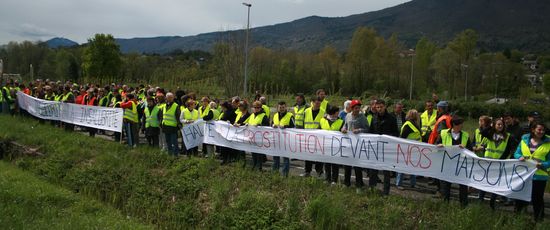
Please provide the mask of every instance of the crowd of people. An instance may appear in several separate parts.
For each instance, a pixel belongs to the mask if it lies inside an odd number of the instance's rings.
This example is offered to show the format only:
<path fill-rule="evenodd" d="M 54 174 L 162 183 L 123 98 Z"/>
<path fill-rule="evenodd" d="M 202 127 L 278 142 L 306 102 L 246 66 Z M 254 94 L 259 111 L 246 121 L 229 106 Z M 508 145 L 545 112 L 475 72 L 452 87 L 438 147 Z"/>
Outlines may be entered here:
<path fill-rule="evenodd" d="M 471 150 L 481 157 L 493 159 L 505 159 L 514 158 L 522 161 L 530 159 L 537 162 L 537 170 L 533 178 L 532 201 L 535 221 L 544 218 L 544 193 L 549 174 L 550 162 L 550 137 L 546 134 L 547 128 L 538 112 L 530 112 L 526 127 L 521 126 L 519 118 L 508 112 L 499 117 L 480 116 L 479 125 L 472 136 L 463 129 L 464 119 L 451 113 L 449 102 L 433 98 L 425 102 L 425 107 L 420 111 L 414 108 L 405 111 L 402 103 L 396 101 L 391 112 L 387 108 L 388 103 L 382 99 L 372 98 L 366 106 L 360 100 L 351 98 L 344 103 L 342 108 L 330 103 L 325 90 L 319 89 L 314 96 L 307 100 L 304 94 L 296 94 L 293 102 L 280 101 L 276 105 L 276 111 L 271 112 L 265 97 L 258 94 L 250 101 L 236 96 L 226 100 L 213 99 L 207 96 L 198 98 L 194 93 L 187 93 L 179 88 L 171 91 L 162 88 L 141 85 L 134 87 L 117 84 L 106 85 L 101 87 L 93 84 L 80 85 L 69 81 L 65 82 L 35 80 L 27 85 L 14 81 L 7 81 L 2 88 L 0 96 L 0 112 L 14 114 L 26 111 L 18 111 L 15 92 L 19 91 L 40 99 L 87 105 L 110 107 L 118 107 L 124 110 L 123 133 L 114 133 L 114 141 L 125 141 L 129 147 L 136 147 L 139 143 L 139 131 L 145 135 L 148 145 L 158 147 L 175 156 L 183 155 L 198 156 L 198 147 L 187 150 L 184 143 L 178 137 L 182 127 L 199 119 L 224 121 L 236 126 L 269 126 L 277 128 L 318 129 L 354 133 L 382 134 L 424 142 L 440 146 L 457 146 Z M 355 186 L 358 193 L 362 193 L 364 187 L 363 174 L 366 171 L 368 178 L 368 188 L 375 191 L 378 183 L 382 183 L 382 195 L 389 195 L 391 186 L 390 178 L 396 175 L 395 184 L 398 189 L 404 189 L 404 178 L 409 177 L 409 187 L 416 187 L 416 176 L 392 172 L 319 162 L 306 161 L 304 171 L 300 176 L 309 177 L 314 175 L 325 179 L 330 185 L 338 184 L 340 167 L 344 172 L 343 185 L 351 187 L 351 174 L 355 173 Z M 204 156 L 219 156 L 222 165 L 241 160 L 246 166 L 246 153 L 240 150 L 204 144 L 201 151 Z M 280 171 L 285 176 L 289 175 L 291 158 L 272 157 L 272 171 Z M 431 184 L 437 187 L 438 195 L 448 202 L 451 194 L 451 186 L 449 182 L 432 179 Z M 261 170 L 267 159 L 266 155 L 259 153 L 251 153 L 253 169 Z M 472 190 L 464 185 L 459 185 L 459 202 L 465 206 L 468 202 L 468 194 Z M 486 195 L 490 195 L 489 206 L 494 209 L 498 196 L 479 191 L 479 200 L 483 201 Z M 517 200 L 514 209 L 520 213 L 529 203 Z M 73 124 L 53 123 L 70 131 L 75 129 Z M 102 130 L 86 128 L 91 137 Z M 383 179 L 378 178 L 381 172 Z"/>

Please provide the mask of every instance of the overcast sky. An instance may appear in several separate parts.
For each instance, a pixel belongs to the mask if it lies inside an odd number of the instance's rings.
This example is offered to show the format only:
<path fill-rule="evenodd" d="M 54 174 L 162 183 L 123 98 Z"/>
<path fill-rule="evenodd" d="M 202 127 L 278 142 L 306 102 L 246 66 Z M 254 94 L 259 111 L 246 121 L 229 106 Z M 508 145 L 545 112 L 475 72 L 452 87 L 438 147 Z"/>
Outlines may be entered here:
<path fill-rule="evenodd" d="M 53 37 L 64 37 L 80 43 L 84 42 L 96 33 L 109 33 L 118 38 L 148 37 L 161 36 L 186 36 L 215 31 L 241 29 L 246 27 L 246 7 L 242 5 L 243 0 L 90 0 L 1 0 L 0 7 L 0 44 L 5 44 L 10 41 L 37 40 L 47 40 Z M 313 15 L 333 17 L 344 16 L 378 10 L 407 2 L 407 0 L 247 0 L 252 4 L 251 13 L 251 27 L 255 27 L 286 22 Z"/>

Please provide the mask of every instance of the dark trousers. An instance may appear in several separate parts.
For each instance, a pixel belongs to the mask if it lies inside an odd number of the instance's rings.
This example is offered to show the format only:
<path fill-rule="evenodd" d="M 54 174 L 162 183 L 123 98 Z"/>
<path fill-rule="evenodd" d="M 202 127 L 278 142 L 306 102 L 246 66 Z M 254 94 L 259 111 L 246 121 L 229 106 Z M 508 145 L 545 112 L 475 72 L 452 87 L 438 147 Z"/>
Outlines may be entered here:
<path fill-rule="evenodd" d="M 158 147 L 159 145 L 159 135 L 148 135 L 150 136 L 146 136 L 147 141 L 149 146 Z"/>
<path fill-rule="evenodd" d="M 265 155 L 263 154 L 256 153 L 252 153 L 252 168 L 255 169 L 262 170 L 263 159 Z"/>
<path fill-rule="evenodd" d="M 355 182 L 356 187 L 361 188 L 364 186 L 363 177 L 363 169 L 358 167 L 346 166 L 344 166 L 344 185 L 349 186 L 347 187 L 351 186 L 351 180 L 352 168 L 354 169 L 355 173 L 355 178 L 356 184 Z"/>
<path fill-rule="evenodd" d="M 543 219 L 544 215 L 544 194 L 547 181 L 538 180 L 534 180 L 532 181 L 532 185 L 531 204 L 533 205 L 534 217 L 535 221 L 539 221 Z M 516 201 L 515 209 L 517 213 L 521 211 L 530 203 L 525 201 L 520 200 L 516 200 Z"/>
<path fill-rule="evenodd" d="M 338 179 L 339 175 L 339 165 L 337 164 L 332 164 L 326 163 L 324 164 L 325 170 L 325 177 L 326 181 L 336 183 Z"/>
<path fill-rule="evenodd" d="M 493 193 L 488 193 L 490 194 L 491 194 L 490 201 L 490 207 L 493 209 L 495 209 L 495 206 L 496 198 L 499 196 Z M 488 192 L 482 191 L 480 189 L 479 194 L 479 200 L 482 201 L 483 201 L 485 196 L 487 193 Z"/>
<path fill-rule="evenodd" d="M 98 130 L 94 128 L 87 128 L 89 133 L 90 138 L 91 137 L 95 137 L 96 134 Z"/>
<path fill-rule="evenodd" d="M 65 123 L 64 122 L 65 130 L 68 131 L 74 131 L 74 126 L 73 124 Z"/>
<path fill-rule="evenodd" d="M 382 171 L 384 177 L 383 180 L 383 195 L 389 195 L 390 189 L 390 180 L 391 176 L 390 171 L 384 171 L 386 170 Z M 378 182 L 378 176 L 379 170 L 369 169 L 368 174 L 369 172 L 369 187 L 373 188 L 377 186 Z"/>
<path fill-rule="evenodd" d="M 305 161 L 305 172 L 307 173 L 311 173 L 313 165 L 314 163 L 315 165 L 315 170 L 318 174 L 322 174 L 323 172 L 323 163 L 321 162 Z"/>
<path fill-rule="evenodd" d="M 460 201 L 461 205 L 466 206 L 468 203 L 468 186 L 464 185 L 459 185 L 459 203 Z M 440 180 L 441 187 L 443 196 L 443 199 L 448 202 L 450 200 L 451 188 L 451 183 L 449 182 Z"/>

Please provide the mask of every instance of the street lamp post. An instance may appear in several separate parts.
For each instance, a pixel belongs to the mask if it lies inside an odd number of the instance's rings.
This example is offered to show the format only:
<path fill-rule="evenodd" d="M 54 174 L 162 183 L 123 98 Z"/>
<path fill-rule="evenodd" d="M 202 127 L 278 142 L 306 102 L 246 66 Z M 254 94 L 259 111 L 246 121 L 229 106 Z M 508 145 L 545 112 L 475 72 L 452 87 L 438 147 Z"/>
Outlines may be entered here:
<path fill-rule="evenodd" d="M 461 64 L 461 68 L 462 66 L 465 70 L 465 87 L 464 91 L 465 95 L 465 101 L 467 101 L 467 96 L 468 80 L 468 68 L 469 66 L 465 64 Z"/>
<path fill-rule="evenodd" d="M 413 49 L 409 49 L 410 53 L 411 51 L 410 57 L 411 55 L 411 68 L 410 81 L 410 85 L 409 100 L 412 100 L 413 83 L 414 64 L 414 55 L 415 57 L 414 51 Z"/>
<path fill-rule="evenodd" d="M 247 88 L 248 68 L 248 48 L 249 36 L 250 16 L 250 9 L 252 5 L 249 3 L 247 3 L 243 2 L 242 4 L 247 7 L 248 11 L 247 18 L 246 40 L 245 41 L 245 58 L 244 77 L 244 87 L 243 96 L 247 95 Z"/>

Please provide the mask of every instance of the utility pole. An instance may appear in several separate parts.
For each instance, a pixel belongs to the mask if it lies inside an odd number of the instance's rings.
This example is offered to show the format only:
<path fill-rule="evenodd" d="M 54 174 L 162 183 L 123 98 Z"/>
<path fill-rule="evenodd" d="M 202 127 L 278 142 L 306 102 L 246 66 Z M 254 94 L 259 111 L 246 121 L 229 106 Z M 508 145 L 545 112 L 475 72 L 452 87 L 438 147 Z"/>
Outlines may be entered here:
<path fill-rule="evenodd" d="M 415 54 L 413 49 L 409 49 L 411 58 L 411 68 L 410 81 L 410 85 L 409 100 L 411 101 L 412 99 L 413 83 L 414 65 L 414 60 Z"/>
<path fill-rule="evenodd" d="M 249 39 L 250 19 L 250 9 L 252 5 L 249 3 L 247 3 L 243 2 L 242 4 L 247 7 L 248 11 L 247 18 L 246 40 L 245 41 L 245 58 L 244 77 L 244 85 L 243 96 L 246 96 L 247 94 L 247 90 L 248 70 L 248 51 L 249 51 L 248 47 Z"/>

